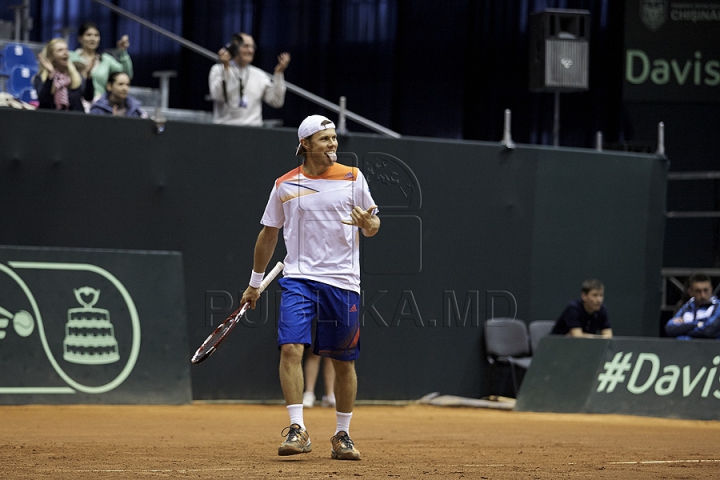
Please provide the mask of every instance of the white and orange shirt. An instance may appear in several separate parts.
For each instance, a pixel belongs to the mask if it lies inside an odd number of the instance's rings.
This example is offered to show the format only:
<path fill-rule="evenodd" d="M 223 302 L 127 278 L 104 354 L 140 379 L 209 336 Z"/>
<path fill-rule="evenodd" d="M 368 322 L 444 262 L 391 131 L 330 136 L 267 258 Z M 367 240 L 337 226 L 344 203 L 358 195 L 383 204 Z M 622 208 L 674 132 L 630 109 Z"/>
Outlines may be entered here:
<path fill-rule="evenodd" d="M 335 163 L 319 177 L 305 174 L 301 165 L 276 180 L 261 221 L 262 225 L 277 228 L 282 227 L 287 253 L 283 275 L 290 278 L 306 278 L 360 293 L 359 240 L 359 228 L 344 224 L 340 220 L 349 220 L 351 211 L 356 205 L 366 210 L 375 205 L 365 178 L 358 168 Z"/>

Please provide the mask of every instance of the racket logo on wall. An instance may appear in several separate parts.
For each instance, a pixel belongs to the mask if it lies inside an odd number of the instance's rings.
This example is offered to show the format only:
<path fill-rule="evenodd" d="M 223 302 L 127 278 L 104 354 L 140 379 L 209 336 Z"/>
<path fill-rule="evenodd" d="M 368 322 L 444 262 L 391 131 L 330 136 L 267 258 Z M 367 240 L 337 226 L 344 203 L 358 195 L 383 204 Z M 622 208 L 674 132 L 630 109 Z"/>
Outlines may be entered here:
<path fill-rule="evenodd" d="M 21 337 L 28 337 L 34 330 L 35 323 L 31 314 L 23 309 L 14 314 L 0 306 L 0 340 L 5 338 L 7 334 L 6 329 L 12 319 L 12 325 L 16 334 Z"/>
<path fill-rule="evenodd" d="M 0 362 L 4 366 L 0 376 L 0 394 L 70 394 L 78 392 L 96 394 L 110 391 L 124 382 L 133 370 L 140 350 L 140 323 L 134 301 L 123 284 L 107 270 L 92 264 L 80 263 L 7 261 L 7 265 L 0 263 Z"/>
<path fill-rule="evenodd" d="M 362 243 L 361 259 L 363 272 L 375 275 L 417 275 L 422 271 L 423 259 L 423 224 L 421 216 L 423 201 L 423 193 L 417 176 L 410 166 L 401 159 L 388 153 L 378 152 L 368 152 L 362 159 L 363 170 L 375 201 L 382 216 L 383 234 L 381 239 Z M 401 242 L 392 239 L 403 239 Z"/>

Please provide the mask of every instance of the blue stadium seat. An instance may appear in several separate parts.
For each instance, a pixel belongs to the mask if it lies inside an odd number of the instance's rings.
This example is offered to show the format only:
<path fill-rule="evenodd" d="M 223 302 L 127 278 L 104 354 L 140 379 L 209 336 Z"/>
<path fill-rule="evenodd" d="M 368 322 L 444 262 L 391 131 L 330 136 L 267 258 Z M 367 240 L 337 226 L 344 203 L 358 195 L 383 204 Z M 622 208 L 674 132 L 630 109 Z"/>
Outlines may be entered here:
<path fill-rule="evenodd" d="M 0 71 L 10 74 L 13 68 L 19 66 L 24 66 L 37 71 L 38 67 L 37 60 L 32 50 L 28 47 L 19 43 L 10 43 L 5 45 L 2 52 L 2 57 L 0 65 Z"/>
<path fill-rule="evenodd" d="M 0 53 L 0 80 L 2 80 L 0 86 L 5 91 L 16 97 L 24 87 L 16 88 L 11 91 L 12 77 L 14 68 L 23 67 L 30 69 L 32 73 L 31 77 L 38 71 L 38 63 L 33 51 L 27 46 L 17 43 L 7 43 Z M 18 78 L 21 83 L 22 79 Z"/>
<path fill-rule="evenodd" d="M 17 98 L 19 98 L 21 93 L 28 88 L 33 88 L 33 84 L 32 79 L 36 72 L 36 70 L 26 66 L 16 66 L 11 70 L 7 85 L 7 92 Z"/>
<path fill-rule="evenodd" d="M 36 107 L 39 106 L 39 101 L 37 93 L 35 88 L 31 87 L 23 90 L 18 97 L 20 100 Z"/>

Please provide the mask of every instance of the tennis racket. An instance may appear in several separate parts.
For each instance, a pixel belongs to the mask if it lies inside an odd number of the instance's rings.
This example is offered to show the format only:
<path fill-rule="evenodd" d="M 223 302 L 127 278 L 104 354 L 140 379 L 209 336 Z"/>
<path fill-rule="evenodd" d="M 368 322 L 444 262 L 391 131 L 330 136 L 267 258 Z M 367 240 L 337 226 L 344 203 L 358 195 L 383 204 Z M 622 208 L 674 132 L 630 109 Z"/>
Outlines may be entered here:
<path fill-rule="evenodd" d="M 212 332 L 197 350 L 190 360 L 194 365 L 202 362 L 215 352 L 217 348 L 239 322 L 249 307 L 249 301 L 234 312 Z M 284 266 L 283 262 L 278 262 L 274 268 L 265 276 L 259 288 L 261 294 L 278 274 L 283 270 Z"/>

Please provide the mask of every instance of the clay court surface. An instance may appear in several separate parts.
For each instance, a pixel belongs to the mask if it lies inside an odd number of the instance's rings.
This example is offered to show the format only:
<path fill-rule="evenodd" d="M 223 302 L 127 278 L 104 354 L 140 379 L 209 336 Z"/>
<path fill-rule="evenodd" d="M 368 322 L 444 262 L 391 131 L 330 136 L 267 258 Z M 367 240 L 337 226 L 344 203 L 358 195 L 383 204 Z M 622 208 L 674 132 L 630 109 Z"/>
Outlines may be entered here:
<path fill-rule="evenodd" d="M 350 432 L 364 458 L 358 462 L 330 460 L 330 437 L 334 432 L 334 412 L 318 407 L 306 411 L 305 420 L 315 449 L 311 453 L 292 457 L 277 457 L 281 429 L 288 423 L 284 405 L 195 404 L 178 406 L 0 406 L 0 478 L 18 479 L 55 478 L 91 479 L 98 478 L 407 478 L 551 479 L 562 478 L 662 478 L 675 479 L 718 478 L 720 474 L 720 422 L 676 420 L 613 415 L 543 414 L 472 408 L 447 408 L 424 405 L 394 406 L 357 406 Z"/>

